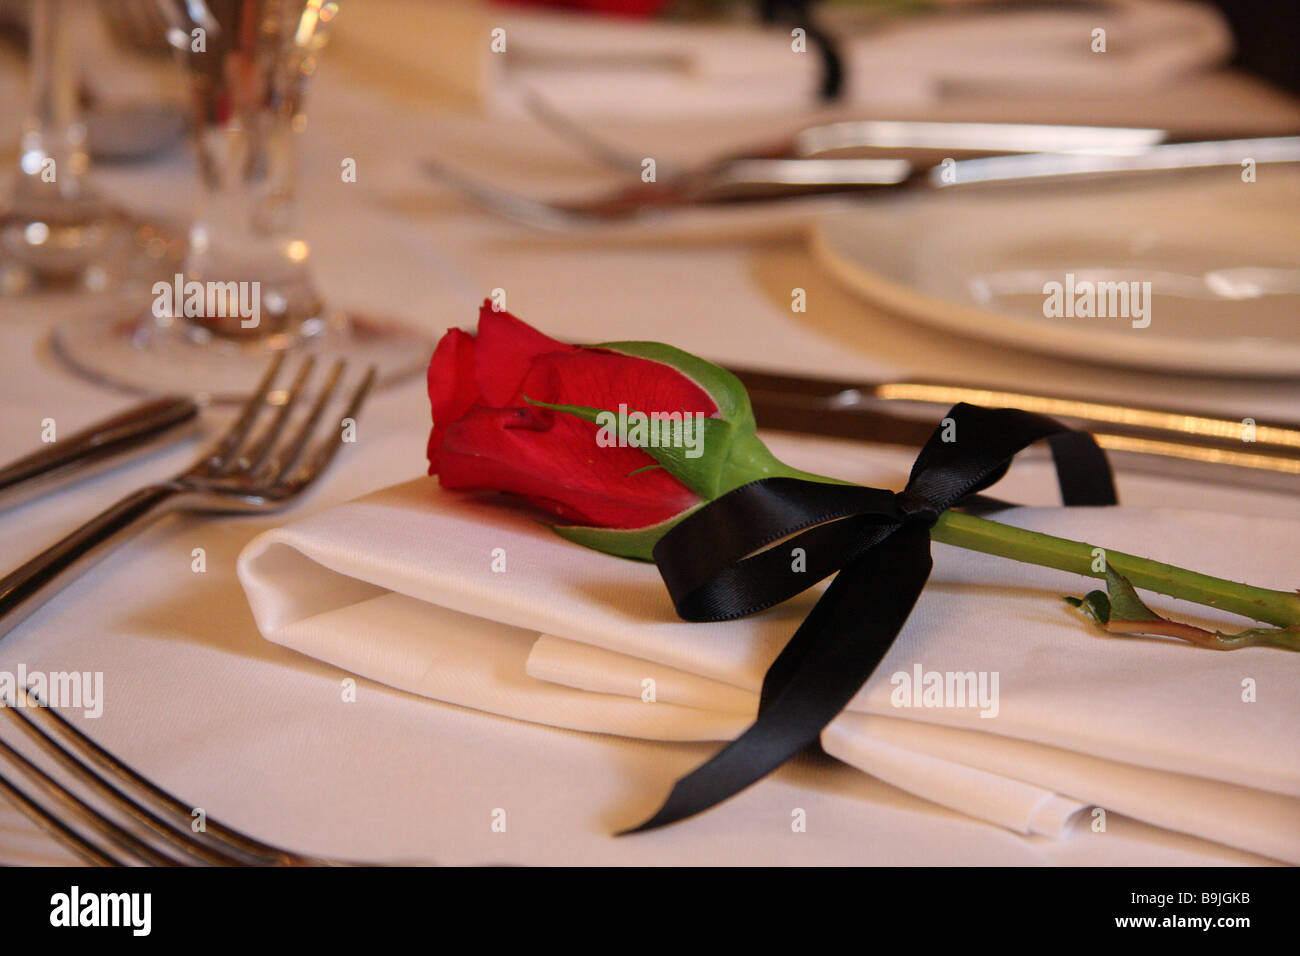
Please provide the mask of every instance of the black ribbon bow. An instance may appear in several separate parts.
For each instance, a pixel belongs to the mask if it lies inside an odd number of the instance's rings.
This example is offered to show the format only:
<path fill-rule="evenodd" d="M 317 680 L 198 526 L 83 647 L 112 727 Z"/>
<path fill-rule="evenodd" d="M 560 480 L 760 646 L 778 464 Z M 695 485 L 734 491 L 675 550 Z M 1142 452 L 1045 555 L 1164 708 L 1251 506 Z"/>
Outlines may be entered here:
<path fill-rule="evenodd" d="M 898 635 L 926 583 L 932 567 L 929 531 L 944 511 L 957 505 L 977 510 L 1006 505 L 977 493 L 1003 478 L 1017 452 L 1040 440 L 1049 441 L 1065 505 L 1114 505 L 1117 500 L 1108 461 L 1092 437 L 1048 418 L 1016 409 L 989 409 L 963 403 L 955 405 L 921 450 L 903 492 L 790 478 L 759 479 L 725 494 L 673 527 L 656 545 L 653 555 L 680 617 L 690 621 L 725 621 L 767 609 L 839 572 L 765 675 L 756 723 L 707 762 L 677 782 L 656 815 L 627 833 L 657 828 L 697 814 L 740 792 L 809 746 L 866 683 Z M 791 557 L 794 548 L 803 549 L 803 570 Z"/>

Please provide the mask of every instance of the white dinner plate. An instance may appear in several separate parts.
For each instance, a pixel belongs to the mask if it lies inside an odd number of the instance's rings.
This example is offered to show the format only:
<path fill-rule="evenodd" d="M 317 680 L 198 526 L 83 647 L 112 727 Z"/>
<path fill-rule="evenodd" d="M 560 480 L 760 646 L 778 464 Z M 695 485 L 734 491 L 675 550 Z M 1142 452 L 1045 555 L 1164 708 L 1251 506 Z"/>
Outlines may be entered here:
<path fill-rule="evenodd" d="M 1300 168 L 1259 165 L 1255 182 L 1244 182 L 1241 168 L 1223 168 L 1135 181 L 1031 183 L 944 188 L 866 204 L 822 218 L 811 233 L 815 255 L 848 288 L 897 314 L 950 331 L 1028 351 L 1083 359 L 1098 363 L 1174 371 L 1256 377 L 1294 376 L 1300 382 Z M 1138 292 L 1126 305 L 1119 286 L 1102 287 L 1104 281 Z"/>

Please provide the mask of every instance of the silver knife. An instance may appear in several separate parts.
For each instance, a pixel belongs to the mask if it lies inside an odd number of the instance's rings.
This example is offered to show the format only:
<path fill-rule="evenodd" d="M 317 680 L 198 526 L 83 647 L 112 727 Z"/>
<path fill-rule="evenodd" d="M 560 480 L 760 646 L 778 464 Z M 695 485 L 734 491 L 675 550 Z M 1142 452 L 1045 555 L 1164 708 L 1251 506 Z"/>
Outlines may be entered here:
<path fill-rule="evenodd" d="M 1260 164 L 1300 161 L 1300 135 L 1160 144 L 1121 152 L 1094 152 L 1033 153 L 973 158 L 932 166 L 927 173 L 928 184 L 934 186 L 1110 173 L 1176 170 L 1208 167 L 1239 166 L 1248 161 Z"/>
<path fill-rule="evenodd" d="M 731 369 L 747 387 L 760 427 L 787 431 L 917 447 L 925 442 L 946 410 L 959 401 L 994 407 L 1014 407 L 1044 414 L 1092 433 L 1118 469 L 1193 480 L 1203 480 L 1300 494 L 1300 422 L 1236 420 L 1198 411 L 1159 409 L 985 387 L 921 382 L 844 382 L 736 368 Z"/>
<path fill-rule="evenodd" d="M 955 185 L 1063 177 L 1240 165 L 1248 159 L 1261 164 L 1300 161 L 1300 135 L 1262 138 L 1135 146 L 1120 153 L 1092 151 L 1085 152 L 1035 153 L 957 160 L 935 154 L 923 160 L 899 158 L 824 158 L 754 157 L 733 159 L 650 183 L 638 182 L 588 198 L 569 201 L 542 200 L 496 186 L 431 158 L 421 161 L 424 171 L 475 203 L 506 218 L 542 229 L 565 229 L 655 219 L 668 211 L 747 202 L 777 201 L 816 194 L 869 192 L 919 187 L 937 189 Z"/>
<path fill-rule="evenodd" d="M 1029 153 L 1034 152 L 1131 152 L 1167 141 L 1170 135 L 1166 129 L 1010 123 L 987 123 L 940 121 L 861 120 L 837 122 L 810 127 L 796 134 L 787 150 L 794 156 L 811 157 L 846 149 L 913 149 L 964 152 Z"/>
<path fill-rule="evenodd" d="M 81 479 L 135 459 L 167 442 L 177 440 L 191 433 L 200 408 L 193 400 L 183 397 L 166 397 L 143 403 L 50 444 L 46 447 L 0 468 L 0 509 L 10 507 L 72 481 Z"/>
<path fill-rule="evenodd" d="M 1076 152 L 1032 152 L 957 160 L 935 158 L 927 162 L 897 158 L 750 158 L 727 161 L 700 177 L 692 186 L 696 200 L 731 197 L 738 187 L 773 189 L 765 198 L 779 198 L 786 194 L 778 190 L 834 190 L 877 187 L 924 186 L 934 188 L 1004 181 L 1017 181 L 1105 174 L 1152 172 L 1241 165 L 1248 160 L 1258 164 L 1300 162 L 1300 135 L 1161 144 L 1110 151 L 1101 149 Z"/>

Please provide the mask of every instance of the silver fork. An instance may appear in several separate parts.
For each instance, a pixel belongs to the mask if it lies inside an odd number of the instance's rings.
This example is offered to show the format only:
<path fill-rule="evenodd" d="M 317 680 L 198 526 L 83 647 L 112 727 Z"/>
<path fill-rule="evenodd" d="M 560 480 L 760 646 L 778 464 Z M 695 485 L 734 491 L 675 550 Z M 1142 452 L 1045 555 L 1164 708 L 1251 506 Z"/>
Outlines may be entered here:
<path fill-rule="evenodd" d="M 831 122 L 804 127 L 795 134 L 714 158 L 693 167 L 697 172 L 733 161 L 754 158 L 784 158 L 807 159 L 851 149 L 919 150 L 951 155 L 989 152 L 1009 154 L 1035 152 L 1133 153 L 1168 140 L 1168 131 L 1152 128 L 1110 127 L 1068 125 L 872 119 Z M 644 156 L 612 144 L 583 122 L 565 112 L 532 89 L 524 89 L 523 104 L 533 118 L 568 141 L 600 165 L 617 172 L 640 175 Z M 662 175 L 678 175 L 688 170 L 659 161 L 657 171 Z"/>
<path fill-rule="evenodd" d="M 748 200 L 793 197 L 906 184 L 915 172 L 910 161 L 899 159 L 819 159 L 757 158 L 736 160 L 648 183 L 637 182 L 629 186 L 619 187 L 591 199 L 556 201 L 539 199 L 488 183 L 429 157 L 421 160 L 422 170 L 479 206 L 508 219 L 541 229 L 560 230 L 592 225 L 650 221 L 669 211 Z"/>
<path fill-rule="evenodd" d="M 17 769 L 28 782 L 28 791 L 0 770 L 0 792 L 4 793 L 31 821 L 86 862 L 99 866 L 141 865 L 158 866 L 338 866 L 379 865 L 299 854 L 258 840 L 206 816 L 200 829 L 194 826 L 196 809 L 154 784 L 80 732 L 71 723 L 43 704 L 29 689 L 23 689 L 25 707 L 3 706 L 7 719 L 20 728 L 56 766 L 88 791 L 93 791 L 118 818 L 97 809 L 6 742 L 0 739 L 0 759 Z M 134 826 L 124 825 L 119 819 L 128 818 Z M 41 802 L 30 794 L 39 791 Z"/>
<path fill-rule="evenodd" d="M 178 512 L 230 513 L 274 511 L 291 503 L 320 477 L 342 444 L 342 433 L 309 445 L 327 406 L 342 381 L 345 362 L 337 360 L 305 419 L 285 438 L 291 411 L 305 392 L 314 359 L 307 357 L 294 377 L 283 402 L 276 406 L 266 402 L 285 358 L 280 354 L 272 363 L 252 397 L 245 404 L 235 422 L 211 451 L 173 479 L 137 490 L 0 579 L 0 637 L 4 636 L 32 611 L 116 545 L 162 515 Z M 348 398 L 342 419 L 355 419 L 374 381 L 375 371 L 372 367 Z M 254 425 L 269 411 L 270 419 L 254 435 Z"/>
<path fill-rule="evenodd" d="M 1162 173 L 1238 165 L 1247 157 L 1259 163 L 1290 163 L 1300 161 L 1300 136 L 1160 144 L 1128 151 L 1025 152 L 981 158 L 923 163 L 901 158 L 818 158 L 758 157 L 727 160 L 648 183 L 636 182 L 584 200 L 552 201 L 534 198 L 493 185 L 428 157 L 422 160 L 423 171 L 487 210 L 529 226 L 558 231 L 596 225 L 654 222 L 670 211 L 758 201 L 780 201 L 812 196 L 908 188 L 937 189 L 949 186 L 1059 178 Z"/>

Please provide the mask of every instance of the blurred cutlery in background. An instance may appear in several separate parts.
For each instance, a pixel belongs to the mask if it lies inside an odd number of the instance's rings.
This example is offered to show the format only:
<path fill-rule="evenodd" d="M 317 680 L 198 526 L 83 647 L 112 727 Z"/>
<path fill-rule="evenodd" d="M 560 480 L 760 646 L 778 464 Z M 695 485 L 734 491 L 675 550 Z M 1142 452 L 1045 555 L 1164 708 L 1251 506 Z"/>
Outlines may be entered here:
<path fill-rule="evenodd" d="M 951 177 L 945 177 L 943 167 L 937 166 L 929 169 L 929 184 L 934 186 L 1116 173 L 1157 172 L 1210 167 L 1239 166 L 1248 160 L 1258 164 L 1284 163 L 1300 161 L 1300 136 L 1277 136 L 1255 138 L 1162 144 L 1129 153 L 1076 152 L 1063 154 L 1033 153 L 968 159 L 951 164 Z"/>
<path fill-rule="evenodd" d="M 1248 158 L 1259 164 L 1300 161 L 1300 135 L 1154 145 L 1118 153 L 1038 152 L 960 160 L 934 155 L 925 160 L 893 158 L 745 158 L 729 160 L 673 177 L 616 188 L 593 198 L 566 201 L 542 200 L 499 187 L 428 157 L 421 161 L 422 170 L 485 209 L 512 220 L 542 229 L 562 229 L 656 217 L 670 210 L 899 187 L 943 188 L 985 182 L 1162 172 L 1239 165 Z"/>
<path fill-rule="evenodd" d="M 592 199 L 568 201 L 543 200 L 497 186 L 428 158 L 421 161 L 422 170 L 479 206 L 502 217 L 532 227 L 558 230 L 647 219 L 668 211 L 721 204 L 743 199 L 776 199 L 902 184 L 915 174 L 910 163 L 903 160 L 879 159 L 850 160 L 826 159 L 743 159 L 703 174 L 618 188 Z"/>
<path fill-rule="evenodd" d="M 899 120 L 856 120 L 818 124 L 801 130 L 792 136 L 695 164 L 689 171 L 697 172 L 741 159 L 814 158 L 852 150 L 938 150 L 956 153 L 1078 152 L 1127 153 L 1167 141 L 1171 135 L 1162 129 L 1099 126 Z M 523 100 L 531 116 L 611 170 L 640 175 L 645 154 L 615 145 L 530 90 Z M 660 161 L 657 169 L 663 175 L 679 175 L 688 171 Z M 1206 134 L 1202 139 L 1224 138 Z"/>

